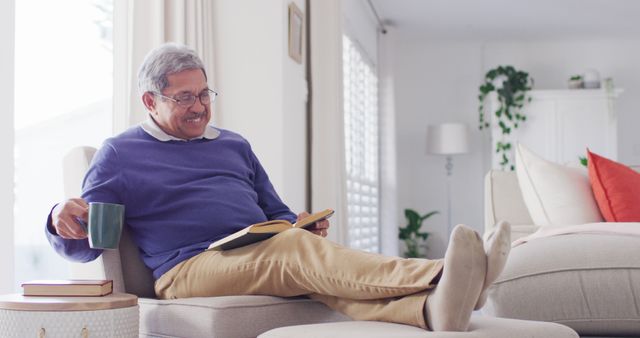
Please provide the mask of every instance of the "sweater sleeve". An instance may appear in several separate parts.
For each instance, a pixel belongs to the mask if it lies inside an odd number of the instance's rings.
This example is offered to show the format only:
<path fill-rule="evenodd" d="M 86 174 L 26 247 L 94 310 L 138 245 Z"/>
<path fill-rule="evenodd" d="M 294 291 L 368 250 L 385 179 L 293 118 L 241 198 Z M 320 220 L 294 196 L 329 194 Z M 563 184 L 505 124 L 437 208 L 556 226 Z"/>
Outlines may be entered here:
<path fill-rule="evenodd" d="M 95 155 L 90 167 L 83 181 L 83 191 L 82 198 L 88 203 L 95 201 L 114 203 L 122 203 L 120 198 L 123 187 L 120 177 L 120 173 L 117 154 L 112 145 L 105 143 Z M 64 239 L 57 234 L 52 224 L 52 216 L 50 211 L 47 221 L 45 231 L 46 236 L 50 244 L 58 254 L 71 261 L 86 262 L 96 259 L 103 251 L 99 249 L 93 249 L 89 247 L 88 239 Z"/>
<path fill-rule="evenodd" d="M 255 155 L 251 150 L 251 156 L 254 166 L 254 188 L 258 196 L 258 204 L 262 209 L 268 220 L 283 219 L 293 223 L 296 221 L 297 217 L 289 208 L 286 204 L 284 204 L 276 192 L 266 172 Z"/>
<path fill-rule="evenodd" d="M 103 251 L 100 249 L 94 249 L 90 248 L 87 239 L 66 239 L 59 236 L 56 232 L 52 224 L 51 213 L 50 211 L 48 218 L 45 231 L 45 234 L 50 244 L 57 253 L 68 260 L 78 262 L 88 262 L 98 258 Z"/>

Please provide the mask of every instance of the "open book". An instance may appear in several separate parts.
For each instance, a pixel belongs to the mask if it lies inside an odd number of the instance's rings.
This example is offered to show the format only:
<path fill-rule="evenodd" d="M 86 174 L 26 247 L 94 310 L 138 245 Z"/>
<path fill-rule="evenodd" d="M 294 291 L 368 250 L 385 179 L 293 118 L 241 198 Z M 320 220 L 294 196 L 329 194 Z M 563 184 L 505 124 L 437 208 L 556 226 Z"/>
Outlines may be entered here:
<path fill-rule="evenodd" d="M 305 228 L 310 226 L 321 220 L 327 219 L 333 215 L 334 210 L 327 209 L 322 211 L 312 214 L 300 220 L 293 224 L 286 220 L 275 220 L 253 224 L 239 231 L 212 243 L 207 250 L 228 250 L 247 245 L 269 238 L 283 231 L 293 228 Z"/>

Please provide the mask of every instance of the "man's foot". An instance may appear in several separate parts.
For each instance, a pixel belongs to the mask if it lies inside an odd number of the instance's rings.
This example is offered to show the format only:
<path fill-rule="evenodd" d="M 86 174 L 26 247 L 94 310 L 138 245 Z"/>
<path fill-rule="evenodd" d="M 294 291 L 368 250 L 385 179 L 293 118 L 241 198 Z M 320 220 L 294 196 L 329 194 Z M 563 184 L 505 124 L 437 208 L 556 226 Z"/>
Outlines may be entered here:
<path fill-rule="evenodd" d="M 487 240 L 485 244 L 485 251 L 487 258 L 487 272 L 482 290 L 474 309 L 478 310 L 484 306 L 486 302 L 488 294 L 488 289 L 500 275 L 506 263 L 511 247 L 511 229 L 510 224 L 504 221 L 502 221 L 497 224 L 496 229 L 492 235 Z"/>
<path fill-rule="evenodd" d="M 448 248 L 445 255 L 442 275 L 437 285 L 427 298 L 425 305 L 425 320 L 429 328 L 434 331 L 467 331 L 471 314 L 481 292 L 486 275 L 487 261 L 480 236 L 473 230 L 463 225 L 457 225 L 452 232 Z"/>

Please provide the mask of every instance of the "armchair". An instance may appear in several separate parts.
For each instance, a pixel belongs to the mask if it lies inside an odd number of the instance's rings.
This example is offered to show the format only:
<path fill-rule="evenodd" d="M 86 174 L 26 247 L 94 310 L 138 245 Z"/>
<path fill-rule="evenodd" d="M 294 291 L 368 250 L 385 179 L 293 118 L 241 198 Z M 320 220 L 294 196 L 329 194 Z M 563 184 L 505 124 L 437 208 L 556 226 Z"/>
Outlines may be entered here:
<path fill-rule="evenodd" d="M 349 318 L 330 309 L 323 304 L 305 297 L 287 298 L 264 296 L 199 297 L 170 300 L 160 300 L 156 298 L 153 286 L 154 282 L 151 271 L 144 265 L 125 225 L 118 250 L 105 250 L 99 258 L 89 263 L 72 263 L 72 274 L 74 278 L 85 278 L 112 279 L 114 283 L 114 291 L 134 294 L 139 297 L 140 317 L 140 337 L 232 337 L 236 338 L 253 337 L 274 328 L 292 325 L 342 321 L 349 320 Z M 97 149 L 90 147 L 73 148 L 65 157 L 63 163 L 65 194 L 68 198 L 80 196 L 82 180 Z"/>

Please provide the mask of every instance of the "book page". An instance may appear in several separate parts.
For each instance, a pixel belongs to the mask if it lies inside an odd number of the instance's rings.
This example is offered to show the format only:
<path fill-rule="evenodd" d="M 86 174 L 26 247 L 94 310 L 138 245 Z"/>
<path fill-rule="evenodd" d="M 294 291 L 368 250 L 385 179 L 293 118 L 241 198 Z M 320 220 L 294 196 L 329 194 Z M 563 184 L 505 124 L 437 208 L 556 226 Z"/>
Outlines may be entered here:
<path fill-rule="evenodd" d="M 293 226 L 299 228 L 305 228 L 312 225 L 317 222 L 323 220 L 330 218 L 334 213 L 334 210 L 330 209 L 325 209 L 325 210 L 309 215 L 309 216 L 302 219 L 295 223 Z"/>
<path fill-rule="evenodd" d="M 254 224 L 210 244 L 207 250 L 228 250 L 237 247 L 244 246 L 257 241 L 263 240 L 283 231 L 294 227 L 303 228 L 313 225 L 317 222 L 328 218 L 332 216 L 335 211 L 331 209 L 327 209 L 308 216 L 292 225 L 289 221 L 283 220 L 273 220 Z"/>

